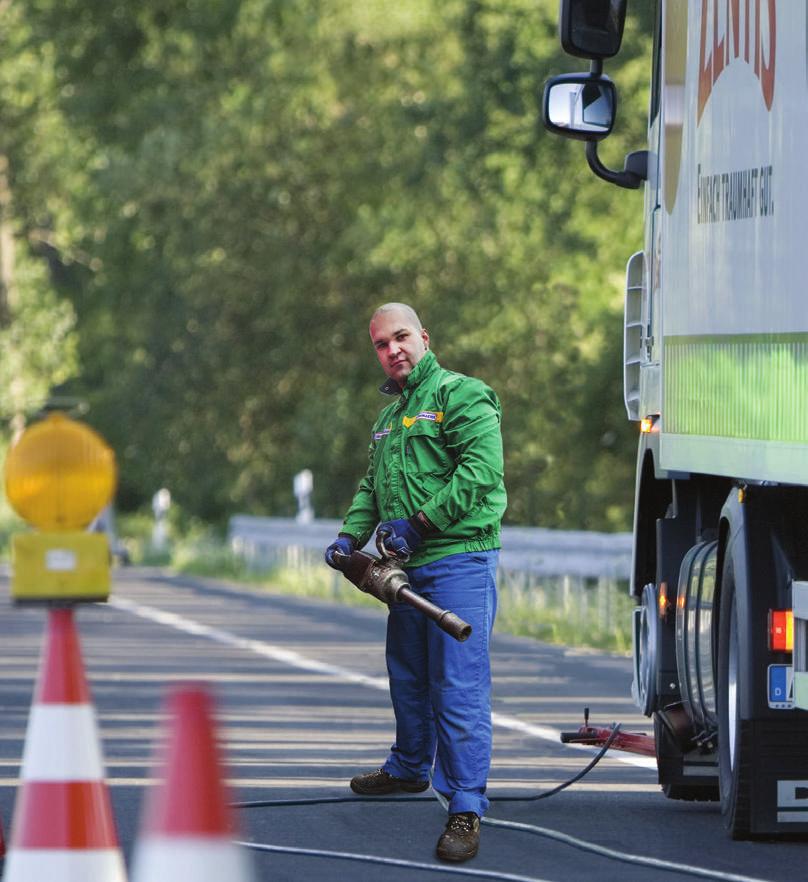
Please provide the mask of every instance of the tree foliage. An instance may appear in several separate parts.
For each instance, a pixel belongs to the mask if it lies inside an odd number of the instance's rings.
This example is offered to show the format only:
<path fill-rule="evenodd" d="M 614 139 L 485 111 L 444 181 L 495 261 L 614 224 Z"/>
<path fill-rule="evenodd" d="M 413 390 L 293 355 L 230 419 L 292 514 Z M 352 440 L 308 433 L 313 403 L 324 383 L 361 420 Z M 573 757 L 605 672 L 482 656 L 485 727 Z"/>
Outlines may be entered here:
<path fill-rule="evenodd" d="M 68 378 L 75 368 L 74 312 L 68 300 L 58 297 L 47 263 L 41 259 L 41 243 L 53 240 L 66 219 L 60 208 L 58 179 L 69 167 L 60 154 L 66 141 L 63 121 L 54 100 L 54 78 L 47 51 L 40 56 L 32 44 L 31 33 L 20 7 L 0 3 L 0 195 L 0 387 L 0 416 L 15 431 L 22 429 L 26 412 L 34 411 L 45 401 L 52 385 Z"/>
<path fill-rule="evenodd" d="M 9 17 L 15 52 L 0 70 L 5 94 L 13 67 L 18 103 L 1 111 L 19 213 L 18 238 L 48 272 L 50 291 L 76 319 L 79 366 L 62 390 L 88 399 L 90 420 L 113 444 L 121 461 L 121 504 L 133 508 L 165 485 L 188 512 L 213 520 L 236 510 L 276 514 L 292 513 L 291 476 L 304 467 L 315 473 L 315 510 L 324 517 L 341 515 L 363 470 L 370 423 L 379 406 L 379 371 L 366 334 L 372 308 L 388 300 L 408 301 L 421 313 L 443 365 L 485 378 L 503 399 L 510 522 L 608 529 L 626 527 L 631 502 L 633 432 L 623 416 L 620 369 L 622 289 L 624 260 L 641 245 L 641 197 L 593 179 L 577 146 L 548 136 L 540 125 L 541 88 L 547 75 L 576 67 L 557 46 L 555 0 L 367 0 L 141 0 L 28 0 Z M 602 152 L 614 164 L 643 144 L 649 46 L 647 12 L 629 19 L 622 57 L 609 69 L 621 93 L 621 124 Z"/>

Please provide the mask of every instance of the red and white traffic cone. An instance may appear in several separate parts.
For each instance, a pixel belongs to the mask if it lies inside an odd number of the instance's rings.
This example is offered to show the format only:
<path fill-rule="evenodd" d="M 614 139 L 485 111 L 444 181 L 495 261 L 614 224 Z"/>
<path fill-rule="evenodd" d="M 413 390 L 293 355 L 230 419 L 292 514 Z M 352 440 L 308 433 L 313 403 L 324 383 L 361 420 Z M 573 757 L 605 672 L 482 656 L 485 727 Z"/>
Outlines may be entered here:
<path fill-rule="evenodd" d="M 234 826 L 222 773 L 213 722 L 213 702 L 206 688 L 197 685 L 179 687 L 172 691 L 167 702 L 170 719 L 169 739 L 163 754 L 161 781 L 149 794 L 142 822 L 142 831 L 134 852 L 132 882 L 176 882 L 187 879 L 196 882 L 250 882 L 253 877 L 246 851 L 232 842 Z"/>
<path fill-rule="evenodd" d="M 56 609 L 49 612 L 48 625 L 36 689 L 28 724 L 21 773 L 21 788 L 17 794 L 4 882 L 30 882 L 35 879 L 53 882 L 126 882 L 123 858 L 118 843 L 104 770 L 95 714 L 85 676 L 79 643 L 71 609 Z"/>

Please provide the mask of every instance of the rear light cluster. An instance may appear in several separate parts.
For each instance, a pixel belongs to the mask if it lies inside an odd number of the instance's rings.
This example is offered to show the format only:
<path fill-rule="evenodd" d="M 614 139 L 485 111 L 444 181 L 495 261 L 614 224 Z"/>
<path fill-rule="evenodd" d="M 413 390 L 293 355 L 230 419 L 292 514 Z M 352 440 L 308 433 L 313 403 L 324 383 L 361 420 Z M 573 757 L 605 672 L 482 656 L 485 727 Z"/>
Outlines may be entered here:
<path fill-rule="evenodd" d="M 793 652 L 793 614 L 792 610 L 771 610 L 769 614 L 769 647 L 771 651 L 788 652 Z"/>

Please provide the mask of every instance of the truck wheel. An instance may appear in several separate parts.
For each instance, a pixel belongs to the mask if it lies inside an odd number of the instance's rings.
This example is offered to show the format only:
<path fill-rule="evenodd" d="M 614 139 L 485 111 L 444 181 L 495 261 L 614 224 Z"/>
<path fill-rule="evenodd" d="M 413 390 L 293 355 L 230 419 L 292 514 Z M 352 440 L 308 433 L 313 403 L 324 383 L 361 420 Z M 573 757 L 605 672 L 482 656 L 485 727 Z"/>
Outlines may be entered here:
<path fill-rule="evenodd" d="M 719 730 L 718 742 L 719 752 L 719 782 L 721 809 L 724 825 L 734 839 L 749 839 L 751 825 L 751 737 L 740 716 L 740 702 L 741 690 L 746 687 L 741 678 L 740 653 L 740 625 L 733 565 L 728 554 L 723 573 L 720 603 L 717 695 Z"/>

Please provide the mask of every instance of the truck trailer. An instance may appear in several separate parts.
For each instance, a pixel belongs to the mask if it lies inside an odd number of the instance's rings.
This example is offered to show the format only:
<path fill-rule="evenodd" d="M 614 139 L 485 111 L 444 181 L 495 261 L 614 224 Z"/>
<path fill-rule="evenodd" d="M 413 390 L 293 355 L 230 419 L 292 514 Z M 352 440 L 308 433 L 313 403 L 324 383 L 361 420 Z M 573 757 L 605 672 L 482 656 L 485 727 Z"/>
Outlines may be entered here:
<path fill-rule="evenodd" d="M 631 590 L 634 599 L 634 698 L 653 722 L 659 783 L 669 799 L 718 800 L 725 825 L 734 839 L 808 835 L 808 281 L 808 4 L 803 0 L 657 0 L 646 146 L 627 156 L 623 170 L 608 169 L 598 157 L 597 143 L 609 135 L 616 119 L 617 89 L 603 72 L 604 62 L 619 53 L 627 0 L 562 0 L 559 31 L 564 50 L 589 61 L 589 72 L 554 77 L 544 86 L 544 122 L 550 131 L 585 142 L 585 155 L 594 173 L 620 188 L 644 188 L 644 246 L 627 261 L 624 331 L 624 390 L 627 415 L 641 426 L 636 472 Z"/>

